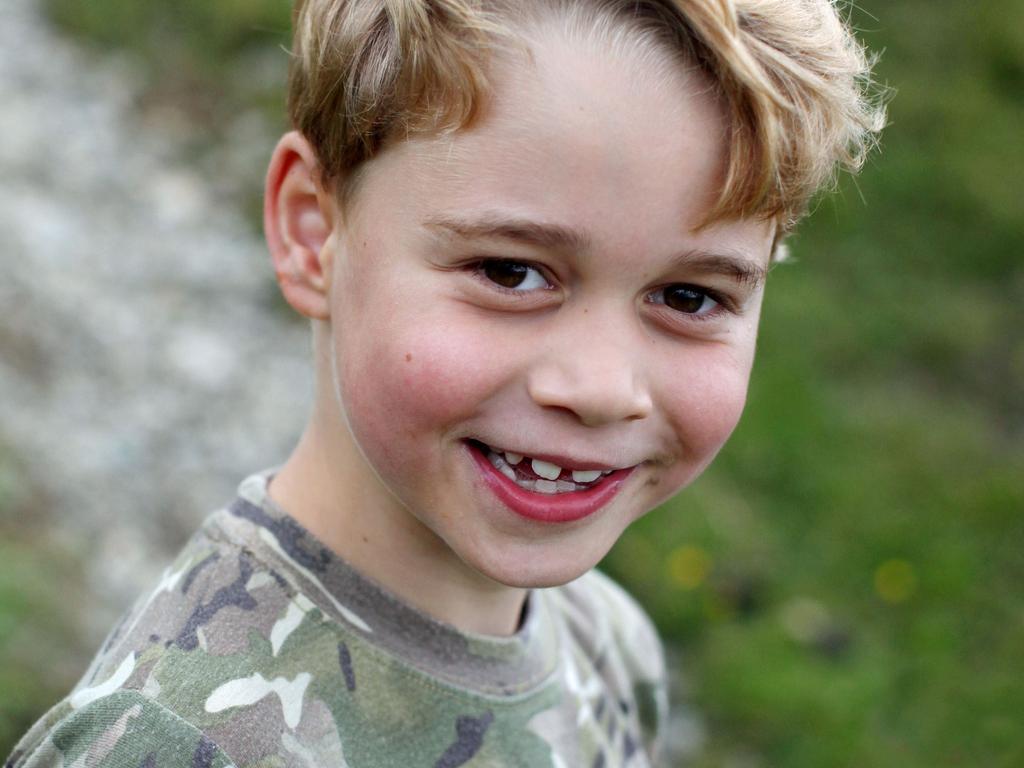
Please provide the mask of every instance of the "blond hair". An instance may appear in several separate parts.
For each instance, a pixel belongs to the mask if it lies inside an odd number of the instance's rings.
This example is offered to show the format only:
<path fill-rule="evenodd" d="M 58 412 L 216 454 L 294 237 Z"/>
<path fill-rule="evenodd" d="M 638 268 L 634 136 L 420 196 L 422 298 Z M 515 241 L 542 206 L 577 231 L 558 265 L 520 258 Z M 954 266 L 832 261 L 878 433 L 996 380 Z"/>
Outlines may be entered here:
<path fill-rule="evenodd" d="M 858 171 L 885 121 L 883 102 L 869 80 L 872 62 L 829 0 L 296 0 L 292 65 L 289 84 L 289 113 L 294 126 L 309 140 L 317 154 L 324 182 L 341 180 L 339 192 L 345 199 L 363 163 L 374 156 L 391 137 L 423 131 L 457 130 L 474 122 L 488 93 L 487 54 L 512 39 L 517 23 L 560 16 L 635 32 L 637 42 L 651 45 L 699 66 L 716 83 L 728 111 L 731 131 L 727 168 L 721 192 L 705 223 L 744 216 L 775 220 L 784 234 L 804 215 L 815 192 L 832 183 L 838 168 Z"/>

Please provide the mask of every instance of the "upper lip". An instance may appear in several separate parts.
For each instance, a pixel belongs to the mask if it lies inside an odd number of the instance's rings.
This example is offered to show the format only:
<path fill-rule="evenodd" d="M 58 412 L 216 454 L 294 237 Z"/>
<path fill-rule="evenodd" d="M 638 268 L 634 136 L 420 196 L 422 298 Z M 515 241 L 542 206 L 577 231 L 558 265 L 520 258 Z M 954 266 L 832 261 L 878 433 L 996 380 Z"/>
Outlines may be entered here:
<path fill-rule="evenodd" d="M 501 453 L 511 452 L 550 463 L 567 470 L 583 471 L 588 470 L 612 471 L 627 468 L 635 465 L 621 465 L 600 460 L 583 459 L 576 457 L 571 457 L 538 451 L 539 452 L 501 447 L 497 444 L 487 443 L 483 441 L 476 440 L 491 449 Z"/>

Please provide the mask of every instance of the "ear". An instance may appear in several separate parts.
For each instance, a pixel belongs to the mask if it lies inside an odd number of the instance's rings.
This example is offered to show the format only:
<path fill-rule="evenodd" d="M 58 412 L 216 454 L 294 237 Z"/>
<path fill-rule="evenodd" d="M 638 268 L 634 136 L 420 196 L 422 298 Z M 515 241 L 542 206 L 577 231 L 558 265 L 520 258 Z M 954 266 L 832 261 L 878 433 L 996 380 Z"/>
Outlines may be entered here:
<path fill-rule="evenodd" d="M 264 230 L 279 286 L 288 304 L 305 316 L 316 319 L 328 319 L 330 306 L 329 297 L 332 235 L 337 218 L 333 197 L 322 188 L 319 179 L 319 164 L 311 145 L 296 131 L 284 135 L 275 148 L 266 177 L 264 207 Z"/>

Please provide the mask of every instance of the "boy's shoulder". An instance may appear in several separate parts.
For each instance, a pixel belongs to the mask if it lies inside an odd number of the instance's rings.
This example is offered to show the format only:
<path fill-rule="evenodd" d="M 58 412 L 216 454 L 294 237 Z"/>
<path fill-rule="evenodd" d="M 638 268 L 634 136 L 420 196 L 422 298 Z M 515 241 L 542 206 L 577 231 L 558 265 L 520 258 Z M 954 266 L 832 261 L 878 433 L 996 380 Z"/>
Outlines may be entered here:
<path fill-rule="evenodd" d="M 237 590 L 224 589 L 223 578 L 246 558 L 210 536 L 208 522 L 192 537 L 170 566 L 165 568 L 155 586 L 140 597 L 111 630 L 77 686 L 39 720 L 21 740 L 5 764 L 5 768 L 68 765 L 101 766 L 228 766 L 231 761 L 188 715 L 167 704 L 183 681 L 170 683 L 165 671 L 187 668 L 206 651 L 209 622 L 217 608 L 239 603 Z"/>
<path fill-rule="evenodd" d="M 580 663 L 592 665 L 595 670 L 621 688 L 620 699 L 635 697 L 638 689 L 651 689 L 647 697 L 664 692 L 652 690 L 664 684 L 667 673 L 663 645 L 653 622 L 636 600 L 610 577 L 595 568 L 579 578 L 560 587 L 546 590 L 545 597 L 554 604 L 560 619 L 573 638 L 563 647 L 573 649 L 580 657 Z M 667 707 L 667 701 L 658 705 Z"/>
<path fill-rule="evenodd" d="M 603 718 L 603 706 L 617 707 L 624 718 L 637 724 L 640 740 L 635 746 L 644 748 L 652 757 L 663 752 L 668 718 L 668 675 L 663 645 L 654 624 L 644 610 L 629 593 L 608 576 L 595 568 L 560 588 L 546 590 L 546 595 L 560 605 L 559 612 L 574 638 L 562 647 L 576 653 L 576 667 L 584 671 L 580 688 L 594 687 L 594 677 L 600 677 L 605 694 L 592 702 L 584 695 L 576 696 L 581 718 L 585 717 L 592 703 L 594 717 Z M 625 754 L 630 753 L 630 738 L 624 742 Z M 570 670 L 567 676 L 571 682 L 574 673 Z"/>
<path fill-rule="evenodd" d="M 664 670 L 658 635 L 639 606 L 609 578 L 594 570 L 566 586 L 532 592 L 523 629 L 509 639 L 467 635 L 418 613 L 341 564 L 292 519 L 260 504 L 260 482 L 250 478 L 233 505 L 210 516 L 155 585 L 115 627 L 77 688 L 26 735 L 8 765 L 15 768 L 82 763 L 97 766 L 254 765 L 273 755 L 288 763 L 374 766 L 385 748 L 404 765 L 463 764 L 439 760 L 481 753 L 497 765 L 576 765 L 583 757 L 580 733 L 592 728 L 609 751 L 606 765 L 643 766 L 665 719 Z M 398 731 L 407 735 L 408 747 L 388 742 Z"/>

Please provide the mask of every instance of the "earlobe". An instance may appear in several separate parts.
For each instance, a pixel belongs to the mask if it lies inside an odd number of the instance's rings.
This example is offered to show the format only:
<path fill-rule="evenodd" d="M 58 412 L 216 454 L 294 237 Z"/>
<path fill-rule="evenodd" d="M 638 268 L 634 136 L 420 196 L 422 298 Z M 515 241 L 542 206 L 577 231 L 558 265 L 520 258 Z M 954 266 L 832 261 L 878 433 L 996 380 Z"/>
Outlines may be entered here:
<path fill-rule="evenodd" d="M 319 184 L 317 159 L 311 146 L 301 135 L 293 131 L 282 137 L 274 151 L 266 179 L 264 209 L 264 230 L 278 282 L 285 299 L 292 307 L 305 316 L 316 319 L 327 319 L 329 315 L 330 258 L 329 253 L 335 219 L 332 200 Z"/>

